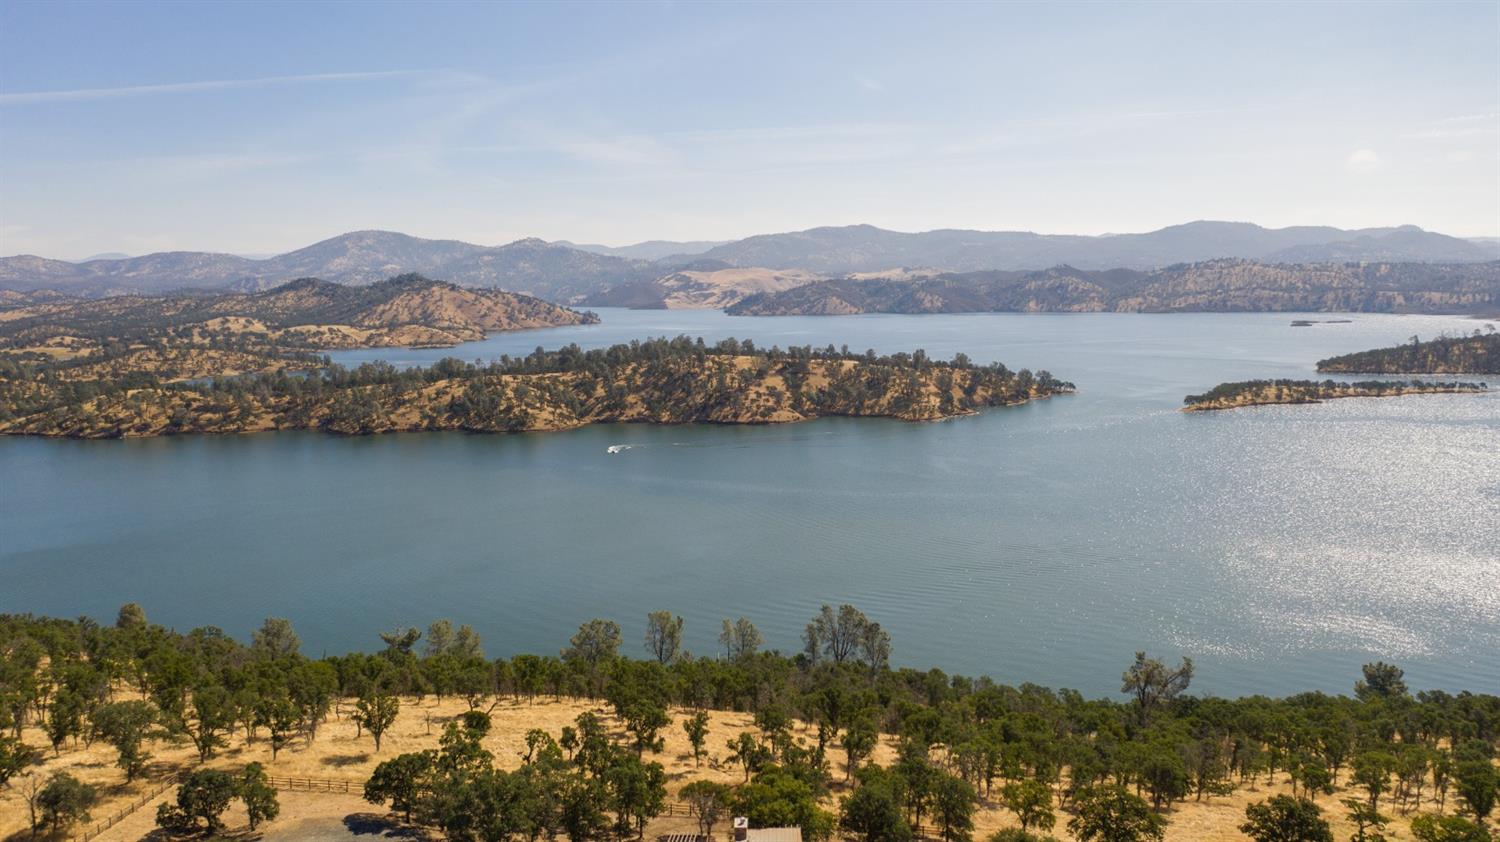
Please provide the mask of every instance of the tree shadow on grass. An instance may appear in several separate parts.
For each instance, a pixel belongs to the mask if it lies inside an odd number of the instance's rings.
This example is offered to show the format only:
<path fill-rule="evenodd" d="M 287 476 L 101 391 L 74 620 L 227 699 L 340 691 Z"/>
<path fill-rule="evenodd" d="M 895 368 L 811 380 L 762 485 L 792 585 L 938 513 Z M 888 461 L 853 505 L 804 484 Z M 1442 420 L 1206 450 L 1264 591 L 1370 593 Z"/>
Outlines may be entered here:
<path fill-rule="evenodd" d="M 412 842 L 426 842 L 439 838 L 426 829 L 402 822 L 398 817 L 388 814 L 366 813 L 354 813 L 345 817 L 343 821 L 345 827 L 352 836 L 375 836 L 386 839 L 405 840 Z"/>
<path fill-rule="evenodd" d="M 321 760 L 322 764 L 341 768 L 346 766 L 357 765 L 367 762 L 370 756 L 367 752 L 364 754 L 353 754 L 333 755 L 326 757 Z"/>

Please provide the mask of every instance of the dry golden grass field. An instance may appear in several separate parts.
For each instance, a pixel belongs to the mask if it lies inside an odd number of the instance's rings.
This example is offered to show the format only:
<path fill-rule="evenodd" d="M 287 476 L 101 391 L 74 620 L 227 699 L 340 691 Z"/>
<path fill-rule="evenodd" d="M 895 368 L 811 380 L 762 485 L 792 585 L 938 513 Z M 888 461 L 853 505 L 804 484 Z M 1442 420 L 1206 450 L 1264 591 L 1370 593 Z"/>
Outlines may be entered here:
<path fill-rule="evenodd" d="M 357 738 L 349 701 L 341 702 L 310 744 L 298 739 L 273 761 L 266 738 L 247 744 L 241 731 L 207 765 L 234 770 L 253 760 L 263 763 L 271 776 L 349 781 L 350 793 L 281 792 L 282 815 L 254 837 L 244 834 L 244 816 L 237 803 L 227 817 L 236 838 L 261 838 L 269 842 L 359 838 L 343 830 L 346 817 L 375 818 L 386 811 L 359 798 L 363 782 L 381 760 L 411 751 L 435 747 L 444 724 L 467 709 L 462 699 L 403 699 L 399 719 L 385 735 L 378 755 L 368 734 Z M 91 815 L 96 825 L 195 764 L 197 757 L 190 742 L 160 738 L 147 743 L 152 759 L 144 778 L 126 786 L 113 748 L 103 743 L 67 745 L 55 756 L 41 730 L 31 726 L 22 735 L 28 743 L 47 750 L 45 763 L 30 772 L 41 778 L 63 770 L 99 787 L 102 799 Z M 493 711 L 494 725 L 484 742 L 500 767 L 519 767 L 526 731 L 538 727 L 556 735 L 586 710 L 598 714 L 621 740 L 625 731 L 606 705 L 575 701 L 540 700 L 533 704 L 506 699 Z M 650 757 L 667 767 L 670 793 L 699 777 L 733 784 L 743 780 L 743 771 L 724 762 L 727 742 L 742 731 L 754 730 L 750 714 L 713 711 L 703 764 L 695 767 L 689 742 L 680 724 L 684 711 L 674 709 L 663 752 Z M 1288 789 L 1284 783 L 1268 788 L 1263 781 L 1253 790 L 1242 788 L 1231 796 L 1181 803 L 1168 814 L 1167 842 L 1223 842 L 1247 838 L 1238 831 L 1247 804 Z M 12 780 L 10 788 L 0 791 L 0 840 L 28 839 L 24 780 Z M 97 838 L 101 840 L 139 840 L 153 832 L 156 804 L 173 797 L 170 789 Z M 982 842 L 991 832 L 1016 824 L 1010 813 L 992 801 L 983 801 L 977 814 L 974 838 Z M 1318 798 L 1340 842 L 1353 835 L 1338 799 L 1350 796 L 1342 792 Z M 831 748 L 829 755 L 835 787 L 826 806 L 833 810 L 845 790 L 843 752 Z M 648 825 L 647 839 L 668 832 L 692 830 L 690 818 L 662 817 Z M 1389 840 L 1412 841 L 1405 819 L 1397 817 L 1386 831 Z M 877 750 L 874 760 L 885 765 L 895 757 L 895 748 L 889 741 Z M 1066 814 L 1060 813 L 1054 836 L 1067 841 Z M 809 729 L 799 727 L 796 736 L 811 743 L 816 737 Z"/>

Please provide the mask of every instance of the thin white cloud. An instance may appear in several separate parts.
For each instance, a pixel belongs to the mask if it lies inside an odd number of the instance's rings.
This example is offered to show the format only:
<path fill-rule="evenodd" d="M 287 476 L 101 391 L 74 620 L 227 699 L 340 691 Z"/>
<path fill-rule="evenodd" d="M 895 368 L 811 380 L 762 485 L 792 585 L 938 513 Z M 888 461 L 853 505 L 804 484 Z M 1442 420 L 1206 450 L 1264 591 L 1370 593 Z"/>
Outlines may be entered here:
<path fill-rule="evenodd" d="M 1453 116 L 1437 120 L 1435 124 L 1467 123 L 1481 121 L 1491 121 L 1500 120 L 1500 112 L 1489 112 L 1485 113 L 1476 113 Z"/>
<path fill-rule="evenodd" d="M 308 74 L 228 80 L 214 80 L 135 86 L 8 93 L 0 94 L 0 105 L 18 105 L 98 100 L 143 96 L 191 93 L 235 89 L 328 82 L 364 81 L 418 76 L 432 71 L 395 70 L 384 71 Z"/>
<path fill-rule="evenodd" d="M 885 91 L 885 86 L 878 80 L 868 76 L 860 75 L 854 75 L 854 80 L 861 88 L 874 93 L 881 93 Z"/>
<path fill-rule="evenodd" d="M 672 156 L 669 150 L 646 137 L 623 137 L 615 138 L 573 137 L 559 141 L 556 148 L 576 159 L 592 163 L 629 165 L 662 164 L 669 162 Z"/>
<path fill-rule="evenodd" d="M 1402 134 L 1403 138 L 1420 140 L 1443 141 L 1458 140 L 1500 134 L 1500 126 L 1488 126 L 1471 125 L 1458 128 L 1435 128 Z"/>
<path fill-rule="evenodd" d="M 718 144 L 728 142 L 756 142 L 827 138 L 832 137 L 876 137 L 902 135 L 914 135 L 934 131 L 931 127 L 908 123 L 861 122 L 862 123 L 787 125 L 665 131 L 658 134 L 661 138 L 695 143 Z"/>
<path fill-rule="evenodd" d="M 1357 149 L 1348 156 L 1345 163 L 1348 170 L 1357 173 L 1369 173 L 1379 169 L 1383 166 L 1383 161 L 1376 151 L 1369 149 Z"/>
<path fill-rule="evenodd" d="M 29 166 L 28 169 L 46 173 L 51 177 L 56 173 L 77 173 L 83 171 L 143 171 L 154 177 L 176 175 L 210 175 L 219 173 L 293 166 L 315 160 L 314 156 L 306 154 L 273 154 L 249 151 L 226 151 L 169 155 L 108 158 L 85 161 L 46 162 Z"/>
<path fill-rule="evenodd" d="M 1490 112 L 1458 115 L 1432 121 L 1424 128 L 1402 134 L 1403 138 L 1434 141 L 1451 141 L 1500 134 L 1500 113 Z"/>
<path fill-rule="evenodd" d="M 1271 110 L 1270 106 L 1258 105 L 1243 105 L 1237 106 L 1194 109 L 1164 110 L 1147 110 L 1121 113 L 1117 116 L 1123 119 L 1155 119 L 1188 117 L 1211 116 L 1260 112 Z"/>
<path fill-rule="evenodd" d="M 152 160 L 185 174 L 210 174 L 224 172 L 291 166 L 307 162 L 311 157 L 303 155 L 268 155 L 241 153 L 212 153 L 208 154 L 164 157 Z"/>

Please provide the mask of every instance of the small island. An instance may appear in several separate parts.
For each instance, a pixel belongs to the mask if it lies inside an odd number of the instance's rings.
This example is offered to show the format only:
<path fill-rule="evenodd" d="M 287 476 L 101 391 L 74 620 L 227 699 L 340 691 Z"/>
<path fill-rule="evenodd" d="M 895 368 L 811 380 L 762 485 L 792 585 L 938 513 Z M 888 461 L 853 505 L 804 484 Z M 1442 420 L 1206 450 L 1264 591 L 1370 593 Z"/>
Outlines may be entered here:
<path fill-rule="evenodd" d="M 1186 396 L 1182 411 L 1189 412 L 1222 410 L 1262 405 L 1319 403 L 1332 399 L 1362 397 L 1389 397 L 1414 394 L 1463 393 L 1485 392 L 1488 388 L 1486 383 L 1398 381 L 1370 381 L 1352 382 L 1278 379 L 1242 381 L 1220 384 L 1206 393 Z"/>
<path fill-rule="evenodd" d="M 303 429 L 353 435 L 408 431 L 518 432 L 559 430 L 610 422 L 753 424 L 787 423 L 831 415 L 893 418 L 908 421 L 939 420 L 1071 392 L 1074 388 L 1045 371 L 1012 371 L 1000 364 L 975 365 L 962 355 L 949 362 L 932 361 L 921 351 L 884 356 L 830 348 L 757 349 L 751 341 L 726 340 L 712 346 L 685 336 L 584 351 L 575 345 L 481 365 L 450 358 L 426 368 L 399 369 L 381 362 L 348 369 L 289 356 L 242 376 L 167 382 L 147 367 L 116 370 L 93 363 L 85 380 L 67 367 L 11 363 L 0 372 L 0 434 L 85 438 L 115 438 L 197 433 L 230 433 Z M 131 361 L 158 360 L 144 351 L 133 351 Z"/>
<path fill-rule="evenodd" d="M 1317 365 L 1318 372 L 1357 374 L 1392 373 L 1419 374 L 1500 374 L 1500 336 L 1491 325 L 1487 332 L 1476 331 L 1469 336 L 1442 337 L 1424 342 L 1413 336 L 1410 342 L 1397 346 L 1348 354 L 1320 360 Z"/>

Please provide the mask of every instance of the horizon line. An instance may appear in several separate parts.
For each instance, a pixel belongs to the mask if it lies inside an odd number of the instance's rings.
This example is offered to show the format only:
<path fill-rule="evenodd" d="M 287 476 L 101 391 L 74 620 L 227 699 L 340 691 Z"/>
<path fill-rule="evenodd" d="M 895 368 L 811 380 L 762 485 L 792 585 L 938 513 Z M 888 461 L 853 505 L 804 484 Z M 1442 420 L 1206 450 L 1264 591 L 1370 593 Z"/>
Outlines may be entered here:
<path fill-rule="evenodd" d="M 493 244 L 486 244 L 449 237 L 430 237 L 384 228 L 356 228 L 329 235 L 297 247 L 273 253 L 260 251 L 246 253 L 223 250 L 180 248 L 129 254 L 122 252 L 101 252 L 126 254 L 126 257 L 96 257 L 70 258 L 50 257 L 32 252 L 19 252 L 7 255 L 0 254 L 0 260 L 27 257 L 76 264 L 98 261 L 136 259 L 149 256 L 187 253 L 229 256 L 254 262 L 264 262 L 343 237 L 364 233 L 389 234 L 432 242 L 451 241 L 486 249 L 501 248 L 528 240 L 538 240 L 549 245 L 559 245 L 581 251 L 579 244 L 615 249 L 627 248 L 650 242 L 682 243 L 699 242 L 733 243 L 757 237 L 786 235 L 826 229 L 871 228 L 889 233 L 916 235 L 947 231 L 961 231 L 989 234 L 1025 234 L 1044 237 L 1075 237 L 1093 239 L 1145 235 L 1196 224 L 1249 225 L 1269 232 L 1301 228 L 1327 228 L 1350 234 L 1366 231 L 1411 228 L 1424 232 L 1466 241 L 1500 240 L 1500 234 L 1465 235 L 1441 232 L 1412 223 L 1347 228 L 1326 224 L 1310 224 L 1273 227 L 1249 221 L 1200 218 L 1141 231 L 1113 231 L 1090 234 L 1067 232 L 1044 232 L 1022 229 L 991 229 L 946 227 L 907 231 L 866 223 L 852 223 L 756 233 L 731 238 L 691 237 L 680 239 L 657 237 L 615 245 L 579 238 L 548 239 L 537 235 L 528 235 Z"/>

